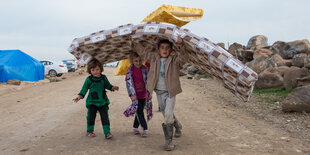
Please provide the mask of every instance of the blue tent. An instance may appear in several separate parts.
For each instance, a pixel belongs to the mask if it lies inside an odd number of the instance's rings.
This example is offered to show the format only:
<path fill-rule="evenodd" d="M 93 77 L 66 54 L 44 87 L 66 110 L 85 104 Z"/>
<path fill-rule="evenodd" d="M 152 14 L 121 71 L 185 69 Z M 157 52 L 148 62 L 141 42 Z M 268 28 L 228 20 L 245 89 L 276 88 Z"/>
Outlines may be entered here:
<path fill-rule="evenodd" d="M 19 50 L 0 50 L 0 82 L 5 82 L 9 80 L 16 79 L 23 81 L 34 81 L 43 80 L 44 78 L 44 67 L 42 63 L 34 58 Z"/>

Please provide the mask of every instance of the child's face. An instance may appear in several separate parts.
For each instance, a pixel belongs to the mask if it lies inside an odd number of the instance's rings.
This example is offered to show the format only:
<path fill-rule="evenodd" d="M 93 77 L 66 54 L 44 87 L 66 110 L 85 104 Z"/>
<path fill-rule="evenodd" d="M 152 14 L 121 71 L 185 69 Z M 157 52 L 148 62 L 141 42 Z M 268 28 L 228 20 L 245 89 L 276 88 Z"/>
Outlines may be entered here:
<path fill-rule="evenodd" d="M 162 58 L 166 58 L 170 55 L 171 49 L 171 48 L 170 44 L 166 43 L 162 43 L 161 45 L 160 43 L 159 49 L 159 53 Z"/>
<path fill-rule="evenodd" d="M 140 57 L 135 57 L 137 58 L 133 58 L 133 65 L 137 68 L 141 68 L 142 64 L 142 61 Z"/>
<path fill-rule="evenodd" d="M 91 74 L 95 77 L 99 77 L 97 78 L 101 77 L 101 71 L 99 66 L 94 67 L 96 68 L 91 68 Z"/>

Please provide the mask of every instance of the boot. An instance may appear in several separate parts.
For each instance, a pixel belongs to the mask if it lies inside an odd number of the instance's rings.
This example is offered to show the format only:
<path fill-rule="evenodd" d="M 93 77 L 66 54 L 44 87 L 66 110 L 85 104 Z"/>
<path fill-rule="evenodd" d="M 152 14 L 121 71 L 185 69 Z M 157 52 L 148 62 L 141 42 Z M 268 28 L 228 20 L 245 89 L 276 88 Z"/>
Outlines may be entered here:
<path fill-rule="evenodd" d="M 175 135 L 173 136 L 177 137 L 180 137 L 182 135 L 181 128 L 182 130 L 182 126 L 180 122 L 175 118 L 173 125 L 174 125 L 175 129 Z"/>
<path fill-rule="evenodd" d="M 175 146 L 172 141 L 173 135 L 173 124 L 169 124 L 165 125 L 164 122 L 162 125 L 165 136 L 165 149 L 166 151 L 170 151 L 174 150 Z"/>

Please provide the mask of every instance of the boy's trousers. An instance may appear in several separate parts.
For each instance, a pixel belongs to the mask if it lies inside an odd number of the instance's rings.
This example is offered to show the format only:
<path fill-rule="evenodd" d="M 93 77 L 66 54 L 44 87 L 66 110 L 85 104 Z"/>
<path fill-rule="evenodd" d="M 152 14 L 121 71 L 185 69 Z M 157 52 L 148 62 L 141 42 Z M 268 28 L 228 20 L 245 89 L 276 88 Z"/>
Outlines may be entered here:
<path fill-rule="evenodd" d="M 103 128 L 105 136 L 106 135 L 110 133 L 110 124 L 108 114 L 108 105 L 98 107 L 94 105 L 90 105 L 88 106 L 87 119 L 87 132 L 90 133 L 94 131 L 95 120 L 96 118 L 97 111 L 99 111 Z"/>
<path fill-rule="evenodd" d="M 175 100 L 176 96 L 170 98 L 169 95 L 168 91 L 156 90 L 155 91 L 156 93 L 159 106 L 163 114 L 164 118 L 164 123 L 167 124 L 173 124 L 174 122 L 175 117 L 173 112 L 175 104 Z"/>

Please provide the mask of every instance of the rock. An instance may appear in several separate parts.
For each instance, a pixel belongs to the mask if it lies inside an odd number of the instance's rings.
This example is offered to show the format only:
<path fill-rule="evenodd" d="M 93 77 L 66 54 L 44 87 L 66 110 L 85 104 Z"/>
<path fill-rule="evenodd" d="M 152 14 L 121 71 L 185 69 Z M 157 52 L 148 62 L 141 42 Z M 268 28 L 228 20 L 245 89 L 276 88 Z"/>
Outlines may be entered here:
<path fill-rule="evenodd" d="M 243 61 L 244 63 L 249 62 L 253 60 L 253 56 L 254 52 L 253 50 L 245 50 L 241 51 L 241 52 L 243 59 Z"/>
<path fill-rule="evenodd" d="M 310 51 L 310 45 L 309 41 L 305 39 L 306 40 L 298 40 L 286 43 L 281 41 L 279 41 L 275 42 L 272 46 L 272 48 L 275 52 L 279 54 L 285 59 L 291 59 L 295 56 L 294 55 L 301 53 L 306 53 L 307 55 Z"/>
<path fill-rule="evenodd" d="M 297 54 L 293 57 L 292 61 L 292 65 L 298 67 L 302 68 L 303 66 L 304 68 L 305 62 L 305 61 L 308 55 L 304 53 L 298 53 L 300 54 Z"/>
<path fill-rule="evenodd" d="M 226 50 L 225 48 L 225 44 L 223 43 L 219 43 L 215 44 Z"/>
<path fill-rule="evenodd" d="M 283 59 L 283 61 L 285 64 L 285 66 L 291 67 L 292 65 L 292 59 Z M 279 65 L 280 67 L 280 64 Z"/>
<path fill-rule="evenodd" d="M 285 66 L 279 66 L 281 67 L 277 67 L 276 69 L 279 74 L 283 77 L 284 77 L 284 75 L 285 71 L 289 69 L 291 67 Z"/>
<path fill-rule="evenodd" d="M 193 75 L 189 74 L 186 75 L 187 79 L 193 79 Z"/>
<path fill-rule="evenodd" d="M 253 55 L 253 59 L 256 59 L 262 56 L 263 55 L 267 55 L 271 57 L 273 55 L 273 51 L 268 49 L 262 48 L 260 49 L 258 49 L 254 51 Z"/>
<path fill-rule="evenodd" d="M 183 76 L 189 73 L 187 71 L 186 69 L 181 69 L 180 72 L 179 76 Z"/>
<path fill-rule="evenodd" d="M 290 59 L 290 56 L 287 51 L 290 49 L 290 44 L 289 46 L 286 42 L 280 41 L 278 41 L 274 43 L 271 47 L 271 48 L 274 53 L 278 53 L 279 54 L 285 59 Z"/>
<path fill-rule="evenodd" d="M 275 88 L 279 87 L 283 85 L 283 79 L 281 75 L 277 73 L 265 72 L 263 72 L 259 74 L 257 82 L 255 83 L 255 87 L 265 89 L 271 88 Z"/>
<path fill-rule="evenodd" d="M 282 106 L 282 111 L 287 112 L 295 111 L 298 112 L 307 111 L 305 112 L 310 112 L 310 86 L 302 86 L 304 87 L 299 87 L 293 90 L 284 100 Z"/>
<path fill-rule="evenodd" d="M 62 79 L 58 77 L 49 77 L 48 80 L 49 78 L 50 82 L 57 82 L 62 81 Z"/>
<path fill-rule="evenodd" d="M 198 69 L 193 65 L 191 66 L 190 66 L 187 68 L 188 74 L 192 74 L 192 75 L 197 73 L 198 71 Z"/>
<path fill-rule="evenodd" d="M 200 75 L 199 74 L 195 74 L 194 78 L 195 80 L 199 80 L 200 79 Z"/>
<path fill-rule="evenodd" d="M 306 85 L 310 85 L 310 76 L 305 76 L 307 77 L 299 78 L 295 79 L 297 80 L 297 87 L 306 86 Z"/>
<path fill-rule="evenodd" d="M 241 51 L 245 50 L 245 46 L 242 45 L 237 43 L 233 43 L 233 44 L 229 46 L 228 52 L 237 58 L 241 61 L 243 61 L 242 55 L 240 51 Z"/>
<path fill-rule="evenodd" d="M 294 67 L 295 66 L 291 67 L 284 72 L 284 76 L 283 79 L 284 84 L 283 84 L 286 90 L 288 90 L 292 88 L 296 88 L 297 86 L 297 78 L 302 78 L 310 75 L 310 74 L 307 68 L 302 68 Z"/>
<path fill-rule="evenodd" d="M 17 79 L 12 79 L 14 80 L 8 80 L 6 83 L 10 85 L 18 85 L 18 87 L 21 83 L 21 81 Z"/>
<path fill-rule="evenodd" d="M 286 61 L 284 61 L 284 59 L 278 54 L 274 54 L 273 56 L 272 54 L 270 61 L 271 59 L 271 62 L 277 66 L 286 66 Z"/>
<path fill-rule="evenodd" d="M 305 62 L 304 67 L 308 68 L 309 70 L 310 68 L 310 54 L 305 58 Z"/>
<path fill-rule="evenodd" d="M 268 45 L 268 38 L 266 36 L 260 35 L 256 35 L 258 36 L 253 36 L 248 42 L 246 49 L 253 49 L 251 50 L 259 49 L 263 47 L 269 46 Z"/>
<path fill-rule="evenodd" d="M 275 61 L 274 63 L 271 58 L 267 55 L 262 55 L 262 56 L 258 58 L 253 60 L 250 62 L 246 63 L 246 65 L 252 69 L 257 73 L 258 73 L 258 74 L 262 72 L 266 69 L 268 68 L 273 69 L 276 67 Z"/>

